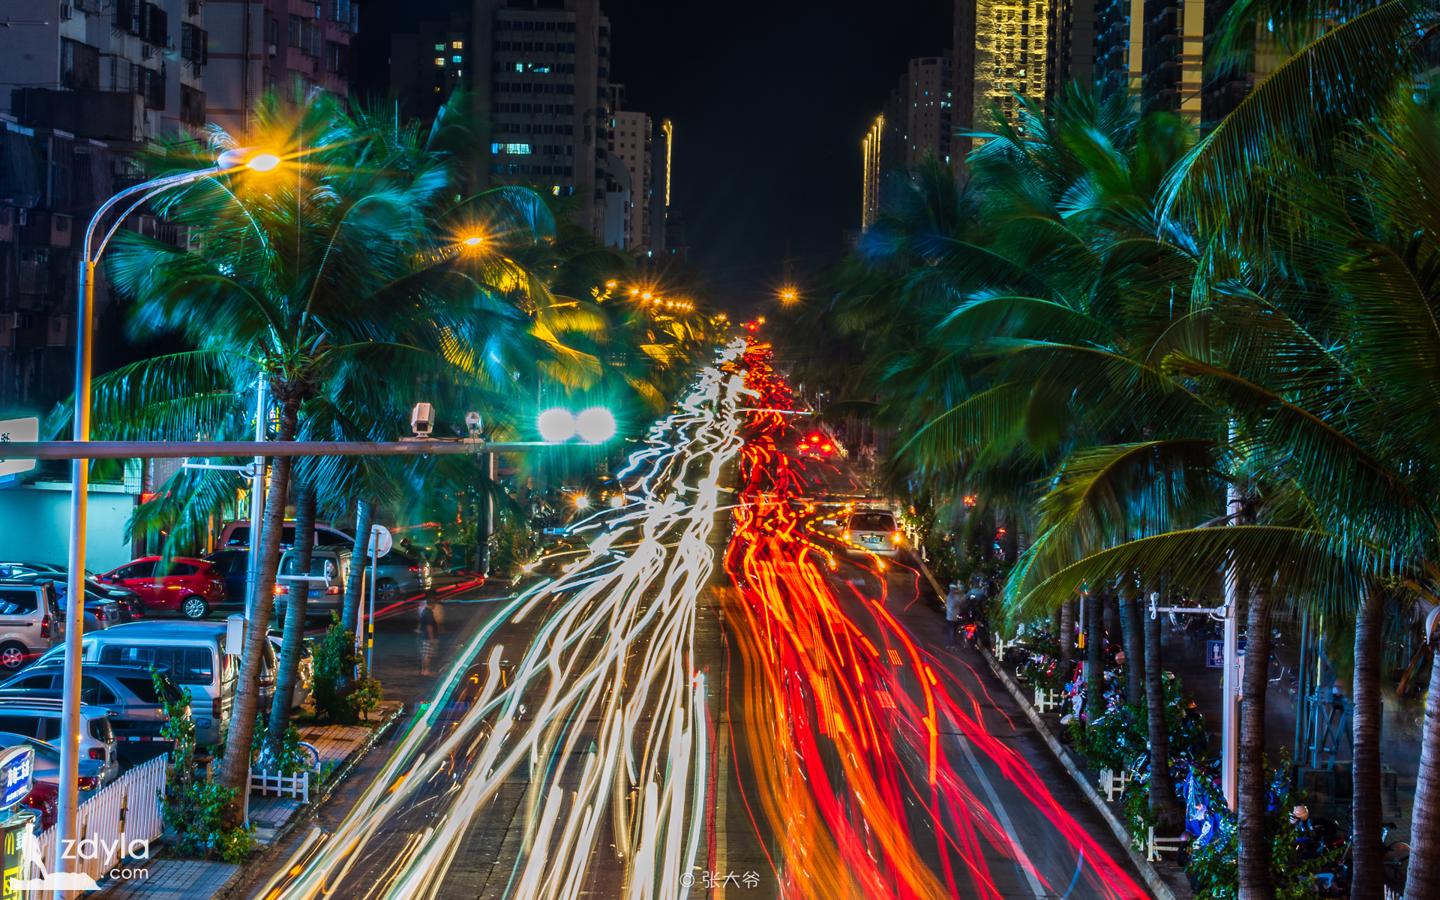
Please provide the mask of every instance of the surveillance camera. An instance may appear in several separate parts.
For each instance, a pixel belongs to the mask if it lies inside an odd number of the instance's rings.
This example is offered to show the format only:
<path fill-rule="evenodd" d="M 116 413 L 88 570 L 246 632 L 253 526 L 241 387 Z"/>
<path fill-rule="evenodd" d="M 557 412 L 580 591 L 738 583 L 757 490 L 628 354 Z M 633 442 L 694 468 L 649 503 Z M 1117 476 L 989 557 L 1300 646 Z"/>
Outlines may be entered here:
<path fill-rule="evenodd" d="M 411 419 L 412 431 L 416 437 L 427 437 L 431 434 L 434 423 L 434 411 L 432 403 L 421 402 L 415 404 L 412 410 Z"/>
<path fill-rule="evenodd" d="M 474 411 L 466 412 L 465 419 L 465 423 L 468 431 L 473 435 L 478 435 L 482 429 L 483 421 L 480 413 Z"/>

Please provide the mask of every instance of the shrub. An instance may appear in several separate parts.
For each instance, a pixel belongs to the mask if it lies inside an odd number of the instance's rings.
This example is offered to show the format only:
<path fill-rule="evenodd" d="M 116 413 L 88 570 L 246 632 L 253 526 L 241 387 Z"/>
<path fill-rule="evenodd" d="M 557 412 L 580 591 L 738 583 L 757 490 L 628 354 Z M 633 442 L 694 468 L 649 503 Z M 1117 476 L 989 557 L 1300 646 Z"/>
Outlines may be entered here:
<path fill-rule="evenodd" d="M 356 648 L 354 633 L 342 628 L 337 617 L 332 615 L 332 622 L 325 634 L 314 646 L 314 673 L 313 696 L 317 717 L 338 723 L 353 724 L 377 708 L 383 695 L 379 681 L 370 677 Z"/>
<path fill-rule="evenodd" d="M 177 855 L 202 859 L 218 858 L 230 863 L 241 863 L 255 848 L 253 834 L 243 827 L 227 828 L 224 824 L 226 809 L 235 797 L 235 791 L 215 783 L 209 776 L 197 777 L 195 762 L 195 727 L 188 713 L 191 697 L 188 689 L 175 701 L 167 700 L 158 671 L 151 674 L 167 716 L 160 735 L 173 743 L 168 762 L 165 787 L 159 798 L 163 825 L 172 836 Z"/>

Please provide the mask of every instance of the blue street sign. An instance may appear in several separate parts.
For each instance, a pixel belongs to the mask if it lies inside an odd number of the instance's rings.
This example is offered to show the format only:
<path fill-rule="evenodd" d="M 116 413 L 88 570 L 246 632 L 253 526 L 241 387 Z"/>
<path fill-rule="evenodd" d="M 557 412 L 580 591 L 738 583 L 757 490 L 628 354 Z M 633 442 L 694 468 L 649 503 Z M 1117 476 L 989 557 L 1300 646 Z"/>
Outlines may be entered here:
<path fill-rule="evenodd" d="M 33 789 L 33 749 L 24 745 L 11 748 L 0 755 L 0 777 L 3 777 L 3 786 L 0 786 L 0 810 L 11 808 L 24 799 Z"/>

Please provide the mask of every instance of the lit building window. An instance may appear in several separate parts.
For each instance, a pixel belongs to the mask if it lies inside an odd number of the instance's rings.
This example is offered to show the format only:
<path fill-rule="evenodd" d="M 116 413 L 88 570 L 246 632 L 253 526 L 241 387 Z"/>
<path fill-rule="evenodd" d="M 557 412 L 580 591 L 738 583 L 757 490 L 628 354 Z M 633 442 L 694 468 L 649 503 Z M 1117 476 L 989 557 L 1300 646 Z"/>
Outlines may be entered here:
<path fill-rule="evenodd" d="M 445 66 L 445 61 L 444 57 L 436 57 L 434 61 L 435 65 L 441 67 Z"/>
<path fill-rule="evenodd" d="M 532 153 L 531 145 L 527 143 L 508 143 L 496 142 L 492 144 L 492 154 L 527 155 Z"/>
<path fill-rule="evenodd" d="M 443 43 L 436 43 L 434 49 L 438 52 L 443 51 L 445 48 Z"/>
<path fill-rule="evenodd" d="M 451 48 L 458 50 L 463 49 L 463 41 L 457 41 L 452 41 Z"/>
<path fill-rule="evenodd" d="M 456 64 L 462 63 L 463 59 L 461 55 L 457 54 L 452 56 L 452 62 Z"/>

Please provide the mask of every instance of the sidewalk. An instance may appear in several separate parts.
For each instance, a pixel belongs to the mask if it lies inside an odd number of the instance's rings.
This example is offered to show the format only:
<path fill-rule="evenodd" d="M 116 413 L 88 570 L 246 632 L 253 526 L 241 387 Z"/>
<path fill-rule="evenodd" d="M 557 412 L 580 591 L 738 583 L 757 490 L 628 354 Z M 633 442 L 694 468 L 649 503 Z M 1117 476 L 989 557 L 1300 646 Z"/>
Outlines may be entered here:
<path fill-rule="evenodd" d="M 260 852 L 244 865 L 160 857 L 133 866 L 130 879 L 106 881 L 92 896 L 115 900 L 145 897 L 161 900 L 197 900 L 231 893 L 262 853 L 274 846 L 283 844 L 297 825 L 335 793 L 343 793 L 352 777 L 364 778 L 361 763 L 370 751 L 427 696 L 436 678 L 419 674 L 419 649 L 415 631 L 417 603 L 406 603 L 377 618 L 375 630 L 374 673 L 382 682 L 385 698 L 380 709 L 372 718 L 372 725 L 300 725 L 301 739 L 314 745 L 319 750 L 323 781 L 312 784 L 310 805 L 293 798 L 251 796 L 249 809 Z M 457 578 L 452 583 L 439 588 L 442 650 L 436 667 L 488 615 L 497 596 L 509 595 L 508 587 L 499 584 L 490 591 L 472 590 L 473 582 Z"/>

